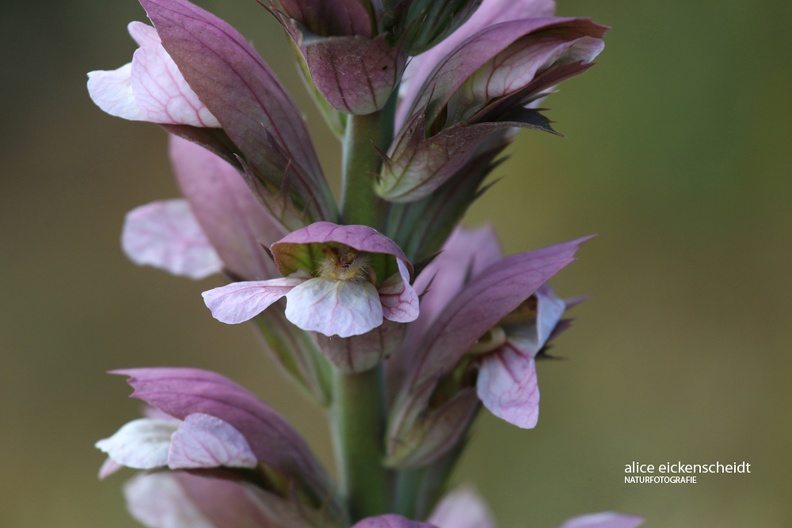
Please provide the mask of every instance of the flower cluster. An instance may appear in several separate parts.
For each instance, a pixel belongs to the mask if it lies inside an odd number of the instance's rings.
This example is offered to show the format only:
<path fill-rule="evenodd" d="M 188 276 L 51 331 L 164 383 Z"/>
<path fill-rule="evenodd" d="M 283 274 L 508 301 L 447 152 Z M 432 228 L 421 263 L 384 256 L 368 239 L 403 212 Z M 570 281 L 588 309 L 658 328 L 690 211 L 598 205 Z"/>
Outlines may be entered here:
<path fill-rule="evenodd" d="M 121 245 L 131 260 L 196 280 L 219 274 L 227 284 L 202 293 L 213 318 L 228 325 L 251 321 L 284 371 L 320 404 L 328 406 L 338 455 L 338 480 L 331 478 L 290 423 L 248 391 L 219 374 L 189 368 L 145 368 L 114 372 L 127 376 L 137 398 L 148 404 L 144 417 L 130 422 L 96 446 L 109 456 L 99 475 L 104 478 L 124 466 L 146 471 L 126 483 L 125 492 L 131 514 L 151 528 L 218 527 L 492 528 L 492 515 L 471 489 L 447 492 L 447 479 L 465 446 L 470 427 L 482 406 L 498 417 L 523 429 L 536 427 L 539 407 L 536 365 L 551 340 L 570 325 L 563 313 L 578 301 L 558 298 L 547 281 L 572 261 L 584 238 L 504 257 L 493 229 L 466 230 L 459 224 L 468 207 L 487 187 L 484 182 L 520 127 L 555 133 L 539 104 L 561 81 L 586 71 L 602 49 L 606 28 L 588 19 L 555 17 L 553 0 L 266 0 L 259 3 L 282 25 L 320 112 L 343 145 L 342 201 L 338 204 L 324 175 L 299 109 L 265 62 L 233 27 L 187 0 L 139 0 L 154 26 L 132 21 L 128 30 L 139 46 L 131 62 L 116 70 L 89 72 L 88 90 L 96 105 L 113 116 L 157 123 L 168 132 L 172 166 L 183 197 L 146 204 L 127 214 Z M 569 520 L 562 528 L 630 528 L 642 523 L 638 517 L 602 512 Z"/>

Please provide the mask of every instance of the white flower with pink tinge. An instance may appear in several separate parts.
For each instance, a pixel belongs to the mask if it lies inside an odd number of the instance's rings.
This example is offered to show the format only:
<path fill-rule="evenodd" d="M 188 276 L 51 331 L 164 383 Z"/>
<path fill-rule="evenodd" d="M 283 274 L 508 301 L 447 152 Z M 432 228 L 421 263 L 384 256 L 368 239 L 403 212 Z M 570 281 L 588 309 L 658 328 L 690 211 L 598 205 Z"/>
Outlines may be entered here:
<path fill-rule="evenodd" d="M 131 62 L 115 70 L 89 72 L 88 88 L 91 99 L 104 111 L 111 115 L 131 120 L 173 125 L 186 125 L 211 128 L 220 127 L 218 120 L 200 100 L 184 78 L 176 64 L 163 46 L 156 29 L 141 22 L 131 22 L 128 26 L 129 33 L 140 47 L 135 51 Z"/>
<path fill-rule="evenodd" d="M 286 297 L 285 316 L 298 327 L 330 336 L 348 337 L 363 334 L 382 325 L 383 319 L 403 323 L 414 321 L 418 315 L 418 295 L 410 283 L 412 267 L 399 247 L 391 240 L 370 227 L 358 225 L 341 226 L 328 222 L 318 222 L 293 232 L 270 247 L 277 266 L 284 277 L 262 281 L 238 282 L 202 293 L 204 300 L 215 318 L 225 323 L 236 324 L 249 320 L 263 311 L 281 298 Z M 385 269 L 396 271 L 381 282 L 374 272 L 373 260 L 385 258 Z"/>

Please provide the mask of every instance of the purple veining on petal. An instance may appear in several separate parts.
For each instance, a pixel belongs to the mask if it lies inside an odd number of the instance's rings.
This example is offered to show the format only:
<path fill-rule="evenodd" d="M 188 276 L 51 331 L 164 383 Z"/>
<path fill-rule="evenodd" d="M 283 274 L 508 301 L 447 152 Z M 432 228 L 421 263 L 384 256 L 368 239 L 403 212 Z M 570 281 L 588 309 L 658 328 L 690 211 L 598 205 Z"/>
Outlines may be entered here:
<path fill-rule="evenodd" d="M 283 275 L 288 275 L 299 269 L 304 261 L 305 244 L 320 244 L 332 242 L 343 244 L 362 252 L 387 254 L 403 261 L 411 274 L 412 266 L 398 245 L 387 237 L 370 227 L 361 225 L 340 225 L 329 222 L 316 222 L 304 228 L 294 231 L 272 245 L 271 249 L 278 267 Z"/>
<path fill-rule="evenodd" d="M 194 279 L 201 279 L 222 270 L 223 264 L 195 218 L 186 200 L 176 199 L 156 202 L 135 208 L 126 215 L 122 236 L 122 247 L 126 255 L 136 264 L 157 267 L 175 275 L 185 276 Z"/>
<path fill-rule="evenodd" d="M 140 120 L 163 124 L 188 125 L 199 127 L 218 127 L 219 123 L 187 83 L 173 60 L 163 47 L 155 29 L 140 22 L 132 22 L 127 29 L 140 46 L 133 56 L 132 62 L 114 71 L 95 71 L 89 73 L 88 90 L 94 102 L 109 114 L 131 120 Z"/>
<path fill-rule="evenodd" d="M 381 325 L 383 316 L 381 303 L 376 289 L 369 281 L 341 280 L 333 280 L 314 278 L 300 284 L 286 294 L 287 302 L 285 314 L 290 321 L 304 330 L 315 331 L 327 336 L 337 335 L 343 338 L 363 334 Z"/>
<path fill-rule="evenodd" d="M 248 443 L 242 434 L 232 426 L 220 419 L 213 416 L 201 413 L 195 413 L 187 416 L 172 437 L 168 458 L 168 466 L 173 469 L 228 467 L 254 468 L 257 464 L 257 460 Z"/>
<path fill-rule="evenodd" d="M 281 298 L 285 296 L 294 288 L 303 283 L 306 279 L 296 278 L 278 278 L 262 281 L 236 282 L 201 293 L 207 307 L 211 310 L 213 317 L 226 324 L 238 324 L 249 320 L 259 314 Z"/>
<path fill-rule="evenodd" d="M 489 354 L 482 359 L 476 383 L 477 394 L 483 405 L 496 416 L 512 424 L 522 428 L 532 428 L 536 426 L 539 410 L 539 393 L 536 375 L 535 362 L 532 355 L 526 354 L 509 343 L 494 353 Z"/>
<path fill-rule="evenodd" d="M 219 374 L 198 369 L 180 368 L 121 369 L 112 373 L 128 376 L 128 382 L 134 389 L 132 397 L 138 398 L 176 418 L 183 420 L 192 414 L 201 413 L 219 418 L 241 433 L 259 462 L 269 466 L 294 482 L 307 486 L 316 496 L 330 499 L 332 495 L 329 478 L 300 435 L 278 414 L 245 389 Z"/>

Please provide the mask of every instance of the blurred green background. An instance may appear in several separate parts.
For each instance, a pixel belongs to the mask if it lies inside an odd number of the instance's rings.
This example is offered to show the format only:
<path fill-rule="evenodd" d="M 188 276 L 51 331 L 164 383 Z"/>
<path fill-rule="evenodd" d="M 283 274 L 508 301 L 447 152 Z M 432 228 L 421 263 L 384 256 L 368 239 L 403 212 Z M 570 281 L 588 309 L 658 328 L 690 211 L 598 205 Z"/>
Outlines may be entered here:
<path fill-rule="evenodd" d="M 566 84 L 546 102 L 565 139 L 524 131 L 497 175 L 503 179 L 469 212 L 468 225 L 494 222 L 509 253 L 598 232 L 553 284 L 563 296 L 591 293 L 591 299 L 575 309 L 576 327 L 558 340 L 554 351 L 568 360 L 541 364 L 542 415 L 537 430 L 524 432 L 484 415 L 456 479 L 475 483 L 494 509 L 502 528 L 549 528 L 576 514 L 615 509 L 647 516 L 646 527 L 792 527 L 789 475 L 792 468 L 790 277 L 792 122 L 792 3 L 780 0 L 716 1 L 563 0 L 557 9 L 561 15 L 586 15 L 613 26 L 598 67 Z M 118 248 L 123 213 L 141 203 L 177 195 L 166 158 L 164 133 L 154 126 L 107 117 L 91 103 L 84 88 L 87 70 L 113 69 L 128 61 L 135 46 L 124 30 L 128 21 L 145 17 L 135 1 L 47 0 L 4 5 L 1 27 L 0 328 L 0 527 L 137 527 L 124 509 L 119 475 L 101 483 L 95 477 L 103 458 L 91 445 L 137 415 L 138 408 L 122 379 L 104 375 L 109 368 L 179 364 L 215 369 L 245 384 L 289 417 L 326 461 L 331 452 L 322 414 L 281 378 L 259 351 L 249 328 L 215 324 L 197 295 L 220 279 L 196 283 L 130 264 Z M 290 63 L 284 36 L 254 0 L 199 2 L 236 25 L 252 41 L 306 107 L 309 103 Z M 634 460 L 647 463 L 749 461 L 752 474 L 700 476 L 696 485 L 624 485 L 624 465 Z M 328 174 L 338 175 L 337 145 L 313 111 L 306 113 Z"/>

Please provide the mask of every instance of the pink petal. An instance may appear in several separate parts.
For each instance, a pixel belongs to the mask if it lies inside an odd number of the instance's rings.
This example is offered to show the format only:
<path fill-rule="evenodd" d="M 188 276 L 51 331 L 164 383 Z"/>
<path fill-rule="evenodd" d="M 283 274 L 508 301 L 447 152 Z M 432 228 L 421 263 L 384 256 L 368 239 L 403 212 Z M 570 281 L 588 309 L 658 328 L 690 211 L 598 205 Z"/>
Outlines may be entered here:
<path fill-rule="evenodd" d="M 310 257 L 308 244 L 322 244 L 330 242 L 340 243 L 365 253 L 380 253 L 390 255 L 404 262 L 411 273 L 412 267 L 400 247 L 389 238 L 370 227 L 361 225 L 340 225 L 329 222 L 317 222 L 303 228 L 294 231 L 272 245 L 271 249 L 279 269 L 283 275 L 288 275 L 301 268 L 301 264 Z"/>
<path fill-rule="evenodd" d="M 139 120 L 162 124 L 177 124 L 201 127 L 220 127 L 218 122 L 187 83 L 170 56 L 162 46 L 155 29 L 140 22 L 132 22 L 129 26 L 130 33 L 141 46 L 133 55 L 132 63 L 113 71 L 98 71 L 89 73 L 88 89 L 91 97 L 97 105 L 109 114 L 131 120 Z"/>
<path fill-rule="evenodd" d="M 286 318 L 303 330 L 314 331 L 330 336 L 348 337 L 365 333 L 381 325 L 383 321 L 383 308 L 376 288 L 369 281 L 350 281 L 315 278 L 306 281 L 292 289 L 287 295 Z"/>
<path fill-rule="evenodd" d="M 131 75 L 131 87 L 137 102 L 144 114 L 146 121 L 163 124 L 179 124 L 200 127 L 220 127 L 219 123 L 189 86 L 171 57 L 161 45 L 140 47 L 133 55 Z"/>
<path fill-rule="evenodd" d="M 281 416 L 251 393 L 227 378 L 215 373 L 197 369 L 179 368 L 124 369 L 112 373 L 129 376 L 128 382 L 134 389 L 133 396 L 170 415 L 182 420 L 193 414 L 200 413 L 220 418 L 242 433 L 259 462 L 271 467 L 293 483 L 297 492 L 306 492 L 318 497 L 324 497 L 327 511 L 335 515 L 340 512 L 340 506 L 331 489 L 330 480 L 304 440 Z"/>
<path fill-rule="evenodd" d="M 223 264 L 198 224 L 187 201 L 179 199 L 155 202 L 136 208 L 127 214 L 122 234 L 122 247 L 127 256 L 138 265 L 148 265 L 165 270 L 175 275 L 184 276 L 194 279 L 201 279 L 222 270 Z"/>
<path fill-rule="evenodd" d="M 88 73 L 88 80 L 87 87 L 91 98 L 100 109 L 113 116 L 129 120 L 140 121 L 146 120 L 145 114 L 134 96 L 131 85 L 131 78 L 132 64 L 128 63 L 115 70 L 105 71 L 93 71 Z"/>
<path fill-rule="evenodd" d="M 496 262 L 472 279 L 460 293 L 454 297 L 424 334 L 419 336 L 420 342 L 413 352 L 420 358 L 414 365 L 421 372 L 414 380 L 413 385 L 432 377 L 453 367 L 478 339 L 527 299 L 540 287 L 559 271 L 574 260 L 574 254 L 587 237 L 576 240 L 510 256 Z"/>
<path fill-rule="evenodd" d="M 472 489 L 472 488 L 464 487 L 446 494 L 437 505 L 427 521 L 443 528 L 495 528 L 495 524 L 491 513 L 481 497 Z"/>
<path fill-rule="evenodd" d="M 354 525 L 352 528 L 435 528 L 434 525 L 410 520 L 398 515 L 390 514 L 374 517 L 370 517 L 362 520 Z M 446 528 L 456 528 L 450 526 Z"/>
<path fill-rule="evenodd" d="M 188 526 L 192 528 L 220 528 L 208 520 L 200 511 L 197 505 L 189 496 L 181 485 L 178 477 L 170 473 L 156 473 L 145 475 L 139 475 L 127 482 L 124 489 L 128 509 L 133 517 L 148 528 L 182 528 Z"/>
<path fill-rule="evenodd" d="M 108 457 L 102 465 L 99 471 L 98 476 L 100 480 L 102 480 L 115 473 L 124 467 L 123 465 L 118 463 L 111 458 Z"/>
<path fill-rule="evenodd" d="M 224 268 L 230 273 L 245 280 L 261 280 L 279 276 L 273 261 L 265 252 L 261 245 L 268 246 L 286 234 L 283 228 L 267 211 L 261 203 L 253 194 L 241 174 L 231 164 L 199 145 L 172 135 L 169 144 L 171 162 L 179 185 L 204 233 L 222 260 Z"/>
<path fill-rule="evenodd" d="M 255 468 L 257 464 L 257 460 L 243 434 L 226 422 L 213 416 L 201 413 L 196 413 L 188 416 L 173 435 L 168 458 L 168 466 L 173 469 L 225 467 Z"/>
<path fill-rule="evenodd" d="M 424 53 L 412 59 L 408 64 L 404 76 L 408 81 L 402 94 L 403 100 L 400 104 L 397 114 L 397 123 L 401 123 L 407 116 L 407 110 L 417 95 L 419 90 L 434 68 L 449 53 L 466 39 L 487 27 L 502 22 L 526 18 L 551 17 L 555 11 L 555 2 L 551 0 L 484 0 L 471 17 L 453 33 L 437 45 Z"/>
<path fill-rule="evenodd" d="M 311 195 L 323 202 L 329 193 L 302 114 L 273 73 L 245 38 L 231 26 L 216 16 L 185 0 L 139 0 L 152 21 L 165 47 L 195 91 L 222 125 L 224 131 L 244 156 L 247 163 L 256 171 L 267 175 L 279 188 L 285 173 L 290 176 L 291 189 L 307 200 Z M 267 174 L 268 170 L 277 174 Z"/>
<path fill-rule="evenodd" d="M 628 515 L 612 512 L 604 512 L 600 513 L 592 514 L 577 517 L 569 520 L 558 528 L 635 528 L 643 523 L 644 519 L 638 516 Z"/>
<path fill-rule="evenodd" d="M 571 40 L 567 37 L 542 37 L 538 39 L 516 42 L 493 57 L 476 71 L 453 96 L 448 103 L 448 120 L 454 122 L 461 122 L 471 117 L 489 102 L 517 91 L 526 86 L 541 72 L 554 65 L 566 64 L 580 60 L 589 62 L 604 49 L 604 43 L 599 39 L 587 37 Z"/>
<path fill-rule="evenodd" d="M 490 354 L 482 360 L 476 383 L 478 397 L 486 408 L 495 415 L 512 424 L 522 428 L 532 428 L 536 426 L 539 410 L 539 393 L 533 356 L 524 354 L 508 343 L 497 353 Z"/>
<path fill-rule="evenodd" d="M 283 497 L 267 492 L 248 482 L 235 480 L 233 474 L 217 475 L 222 478 L 207 477 L 184 472 L 169 472 L 137 476 L 126 484 L 124 490 L 129 510 L 136 519 L 151 528 L 229 528 L 276 527 L 339 526 L 335 520 L 319 515 L 299 501 Z"/>
<path fill-rule="evenodd" d="M 399 274 L 395 274 L 383 282 L 378 289 L 383 315 L 387 319 L 396 322 L 406 323 L 416 320 L 419 314 L 419 300 L 418 295 L 412 285 L 410 285 L 410 275 L 405 263 L 401 260 L 397 260 L 397 264 L 399 268 Z"/>
<path fill-rule="evenodd" d="M 112 436 L 99 441 L 95 444 L 97 448 L 104 452 L 117 463 L 129 467 L 139 469 L 150 469 L 167 466 L 168 452 L 173 434 L 179 426 L 179 422 L 168 420 L 155 420 L 143 418 L 127 423 Z"/>
<path fill-rule="evenodd" d="M 263 311 L 305 280 L 300 278 L 280 278 L 261 281 L 237 282 L 210 290 L 202 293 L 206 306 L 211 310 L 213 316 L 220 321 L 229 324 L 236 324 L 248 321 Z"/>

